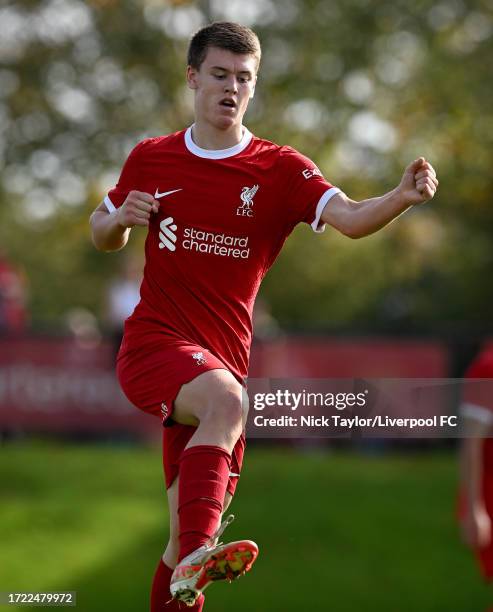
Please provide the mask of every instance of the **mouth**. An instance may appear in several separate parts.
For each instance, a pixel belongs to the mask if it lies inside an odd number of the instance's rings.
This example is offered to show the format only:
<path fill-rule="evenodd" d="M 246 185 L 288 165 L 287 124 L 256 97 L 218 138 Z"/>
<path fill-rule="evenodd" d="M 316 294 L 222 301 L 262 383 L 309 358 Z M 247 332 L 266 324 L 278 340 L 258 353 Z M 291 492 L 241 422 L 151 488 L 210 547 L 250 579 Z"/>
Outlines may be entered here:
<path fill-rule="evenodd" d="M 235 100 L 231 98 L 223 98 L 219 103 L 219 105 L 225 108 L 232 109 L 236 109 L 237 106 Z"/>

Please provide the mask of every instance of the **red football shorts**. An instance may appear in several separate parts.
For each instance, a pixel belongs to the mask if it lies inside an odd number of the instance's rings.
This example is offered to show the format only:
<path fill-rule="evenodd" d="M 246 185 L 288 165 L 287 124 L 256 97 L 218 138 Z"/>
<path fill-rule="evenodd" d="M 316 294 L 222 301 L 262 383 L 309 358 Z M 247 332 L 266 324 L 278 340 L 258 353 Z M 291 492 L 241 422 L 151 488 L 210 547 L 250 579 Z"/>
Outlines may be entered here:
<path fill-rule="evenodd" d="M 163 462 L 167 489 L 171 486 L 178 474 L 179 457 L 197 428 L 176 423 L 171 418 L 175 400 L 182 386 L 206 371 L 217 369 L 228 369 L 222 361 L 202 347 L 185 343 L 166 342 L 162 341 L 131 349 L 124 340 L 117 361 L 117 375 L 122 389 L 131 403 L 141 410 L 161 418 L 163 425 Z M 233 495 L 235 491 L 242 464 L 245 445 L 245 438 L 243 434 L 236 444 L 232 456 L 231 474 L 227 490 Z"/>

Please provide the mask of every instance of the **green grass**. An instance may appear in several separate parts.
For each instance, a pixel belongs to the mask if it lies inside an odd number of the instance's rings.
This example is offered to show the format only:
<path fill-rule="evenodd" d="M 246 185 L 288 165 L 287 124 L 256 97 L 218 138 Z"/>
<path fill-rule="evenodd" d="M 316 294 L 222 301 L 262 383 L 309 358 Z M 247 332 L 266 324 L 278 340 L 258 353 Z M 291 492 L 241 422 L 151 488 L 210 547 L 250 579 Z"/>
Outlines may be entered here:
<path fill-rule="evenodd" d="M 236 499 L 231 508 L 238 520 L 228 529 L 227 539 L 247 538 L 256 539 L 262 552 L 251 574 L 232 585 L 213 585 L 207 594 L 209 612 L 295 612 L 309 610 L 340 612 L 481 612 L 491 600 L 491 590 L 482 583 L 472 557 L 460 543 L 454 519 L 455 459 L 452 454 L 365 457 L 350 454 L 302 453 L 285 449 L 268 450 L 250 449 Z M 167 511 L 162 480 L 159 450 L 40 443 L 4 446 L 0 451 L 1 504 L 0 509 L 0 591 L 76 590 L 80 612 L 146 612 L 149 583 L 167 537 Z"/>

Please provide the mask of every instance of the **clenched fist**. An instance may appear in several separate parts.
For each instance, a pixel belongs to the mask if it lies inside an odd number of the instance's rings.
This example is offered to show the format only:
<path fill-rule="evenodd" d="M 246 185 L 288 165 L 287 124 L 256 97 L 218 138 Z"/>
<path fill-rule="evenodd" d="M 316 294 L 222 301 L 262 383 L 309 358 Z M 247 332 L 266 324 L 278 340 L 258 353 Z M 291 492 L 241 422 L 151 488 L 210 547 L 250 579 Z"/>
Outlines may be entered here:
<path fill-rule="evenodd" d="M 439 183 L 436 177 L 436 173 L 432 165 L 422 157 L 414 161 L 406 168 L 398 189 L 406 203 L 410 205 L 421 204 L 433 198 L 437 189 Z"/>
<path fill-rule="evenodd" d="M 130 191 L 125 201 L 117 212 L 117 221 L 122 227 L 129 228 L 136 226 L 148 226 L 150 218 L 152 213 L 157 213 L 159 209 L 159 203 L 151 194 L 137 191 Z"/>

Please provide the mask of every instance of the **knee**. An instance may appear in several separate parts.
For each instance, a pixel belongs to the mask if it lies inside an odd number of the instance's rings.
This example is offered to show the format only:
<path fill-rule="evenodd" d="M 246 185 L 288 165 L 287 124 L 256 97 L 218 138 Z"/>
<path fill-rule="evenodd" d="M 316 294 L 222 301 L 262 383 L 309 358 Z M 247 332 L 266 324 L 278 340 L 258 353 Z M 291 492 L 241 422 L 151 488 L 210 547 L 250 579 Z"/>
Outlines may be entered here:
<path fill-rule="evenodd" d="M 238 429 L 238 437 L 243 427 L 247 410 L 247 402 L 245 402 L 245 392 L 242 386 L 229 371 L 217 369 L 209 371 L 200 375 L 189 383 L 183 385 L 174 403 L 174 419 L 178 422 L 185 425 L 218 425 L 221 429 L 232 430 Z"/>
<path fill-rule="evenodd" d="M 233 431 L 237 431 L 239 437 L 244 426 L 244 405 L 242 387 L 236 381 L 225 384 L 218 385 L 212 390 L 209 399 L 201 417 L 201 423 L 211 422 L 222 425 L 226 429 Z"/>

